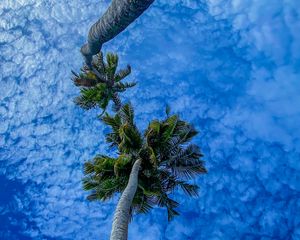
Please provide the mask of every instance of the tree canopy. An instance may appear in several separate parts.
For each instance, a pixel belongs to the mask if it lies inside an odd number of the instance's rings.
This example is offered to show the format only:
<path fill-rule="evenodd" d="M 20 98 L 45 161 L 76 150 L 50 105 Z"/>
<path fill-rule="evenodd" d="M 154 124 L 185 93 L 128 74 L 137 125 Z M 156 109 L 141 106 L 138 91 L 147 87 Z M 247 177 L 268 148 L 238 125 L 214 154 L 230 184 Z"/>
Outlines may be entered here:
<path fill-rule="evenodd" d="M 86 110 L 93 108 L 98 107 L 102 109 L 104 114 L 110 101 L 112 100 L 114 104 L 114 110 L 118 110 L 121 106 L 121 102 L 119 94 L 136 85 L 136 82 L 125 82 L 124 84 L 122 80 L 126 78 L 131 72 L 131 68 L 129 65 L 125 68 L 117 71 L 118 63 L 118 56 L 109 52 L 106 56 L 106 62 L 104 61 L 102 51 L 93 58 L 92 69 L 85 65 L 81 68 L 81 73 L 78 74 L 72 71 L 73 75 L 73 81 L 75 85 L 80 87 L 80 96 L 75 98 L 74 102 L 81 107 Z"/>
<path fill-rule="evenodd" d="M 121 193 L 126 187 L 133 164 L 138 159 L 142 160 L 138 186 L 132 205 L 132 212 L 141 213 L 147 213 L 155 206 L 166 207 L 169 221 L 178 214 L 176 207 L 180 204 L 172 199 L 170 195 L 178 188 L 182 190 L 189 196 L 197 196 L 199 187 L 195 184 L 190 183 L 190 180 L 200 174 L 207 173 L 201 158 L 203 156 L 198 146 L 190 142 L 198 133 L 192 125 L 180 119 L 179 115 L 167 115 L 165 119 L 161 120 L 154 120 L 150 122 L 148 128 L 141 134 L 134 121 L 134 112 L 131 104 L 126 104 L 114 115 L 106 114 L 100 119 L 111 128 L 110 132 L 106 134 L 106 139 L 110 146 L 116 150 L 118 157 L 112 157 L 100 154 L 90 161 L 85 163 L 84 171 L 85 175 L 83 182 L 84 189 L 90 191 L 89 200 L 107 200 L 113 197 L 115 193 Z"/>

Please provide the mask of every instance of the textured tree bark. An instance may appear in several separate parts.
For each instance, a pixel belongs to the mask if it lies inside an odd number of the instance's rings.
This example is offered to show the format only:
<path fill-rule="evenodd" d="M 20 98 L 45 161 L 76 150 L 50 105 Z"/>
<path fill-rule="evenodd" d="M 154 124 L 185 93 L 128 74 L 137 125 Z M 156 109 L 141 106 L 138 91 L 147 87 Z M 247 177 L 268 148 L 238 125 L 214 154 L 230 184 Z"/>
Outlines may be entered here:
<path fill-rule="evenodd" d="M 138 177 L 139 169 L 141 164 L 141 160 L 136 160 L 132 168 L 127 186 L 126 187 L 122 194 L 117 206 L 114 216 L 110 240 L 127 240 L 128 236 L 128 227 L 130 216 L 130 208 L 135 194 L 137 189 L 138 183 Z"/>
<path fill-rule="evenodd" d="M 88 36 L 88 42 L 82 46 L 81 51 L 85 59 L 86 65 L 91 66 L 92 57 L 100 51 L 103 43 L 107 42 L 113 38 L 121 32 L 138 17 L 152 4 L 154 0 L 112 0 L 111 4 L 107 10 L 101 18 L 95 23 L 91 26 Z"/>

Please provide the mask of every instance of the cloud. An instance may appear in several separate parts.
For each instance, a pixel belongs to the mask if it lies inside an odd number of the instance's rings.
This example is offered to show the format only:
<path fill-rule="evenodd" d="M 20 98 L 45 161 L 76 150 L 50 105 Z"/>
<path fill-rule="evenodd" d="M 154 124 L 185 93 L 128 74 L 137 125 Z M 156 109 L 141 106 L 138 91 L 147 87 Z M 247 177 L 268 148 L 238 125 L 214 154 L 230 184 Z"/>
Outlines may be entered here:
<path fill-rule="evenodd" d="M 129 91 L 123 99 L 132 101 L 136 111 L 138 124 L 143 130 L 151 119 L 163 116 L 165 104 L 170 104 L 172 110 L 194 124 L 201 134 L 196 140 L 204 153 L 209 173 L 195 181 L 201 186 L 200 198 L 190 199 L 179 192 L 175 196 L 181 204 L 179 211 L 183 214 L 171 223 L 167 223 L 165 210 L 155 209 L 148 215 L 137 216 L 130 224 L 129 239 L 251 239 L 255 238 L 278 239 L 299 238 L 300 220 L 295 213 L 300 211 L 299 159 L 300 155 L 299 126 L 299 66 L 300 33 L 299 8 L 296 0 L 277 1 L 271 4 L 267 1 L 210 0 L 206 1 L 179 0 L 173 1 L 159 0 L 125 32 L 104 46 L 104 50 L 119 53 L 121 65 L 131 64 L 133 71 L 131 78 L 138 81 L 137 87 Z M 85 200 L 87 194 L 81 189 L 82 163 L 97 153 L 108 153 L 103 134 L 107 130 L 96 118 L 96 111 L 84 112 L 73 105 L 72 99 L 79 93 L 70 80 L 70 71 L 80 69 L 83 60 L 78 50 L 86 39 L 88 28 L 105 10 L 110 1 L 58 1 L 54 3 L 42 1 L 8 1 L 0 2 L 0 75 L 1 79 L 0 102 L 0 173 L 5 176 L 5 181 L 18 183 L 15 191 L 4 194 L 15 196 L 0 205 L 1 215 L 6 219 L 15 219 L 0 234 L 7 237 L 16 224 L 21 226 L 13 237 L 27 237 L 33 239 L 107 239 L 110 233 L 112 216 L 118 198 L 106 203 L 95 202 L 90 203 Z M 5 204 L 12 206 L 3 214 Z"/>

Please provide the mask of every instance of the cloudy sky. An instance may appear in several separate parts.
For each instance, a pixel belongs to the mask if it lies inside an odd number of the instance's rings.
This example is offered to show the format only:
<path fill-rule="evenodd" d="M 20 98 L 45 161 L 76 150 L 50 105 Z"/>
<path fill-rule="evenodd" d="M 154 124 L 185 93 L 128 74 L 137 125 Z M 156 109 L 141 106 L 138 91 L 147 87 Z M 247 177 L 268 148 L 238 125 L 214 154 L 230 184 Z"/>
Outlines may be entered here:
<path fill-rule="evenodd" d="M 143 130 L 152 119 L 162 117 L 166 103 L 184 119 L 193 123 L 201 133 L 194 142 L 201 146 L 209 173 L 195 180 L 202 188 L 199 198 L 187 198 L 180 192 L 176 193 L 176 198 L 181 204 L 179 208 L 181 215 L 168 224 L 165 209 L 154 209 L 151 214 L 136 216 L 130 225 L 129 239 L 136 240 L 269 239 L 300 239 L 300 200 L 300 6 L 297 0 L 156 0 L 152 6 L 124 32 L 105 45 L 103 50 L 119 54 L 121 67 L 130 64 L 133 70 L 129 80 L 138 80 L 138 85 L 122 96 L 124 101 L 131 101 L 135 109 L 138 126 Z M 118 196 L 113 201 L 89 203 L 86 199 L 87 193 L 81 190 L 82 167 L 84 162 L 98 153 L 108 153 L 103 134 L 108 129 L 96 119 L 97 111 L 84 112 L 73 104 L 73 98 L 78 95 L 78 89 L 70 82 L 71 70 L 78 71 L 84 62 L 78 50 L 85 41 L 89 28 L 103 13 L 109 4 L 108 0 L 1 0 L 0 5 L 0 233 L 0 239 L 108 239 L 111 227 L 111 220 Z"/>

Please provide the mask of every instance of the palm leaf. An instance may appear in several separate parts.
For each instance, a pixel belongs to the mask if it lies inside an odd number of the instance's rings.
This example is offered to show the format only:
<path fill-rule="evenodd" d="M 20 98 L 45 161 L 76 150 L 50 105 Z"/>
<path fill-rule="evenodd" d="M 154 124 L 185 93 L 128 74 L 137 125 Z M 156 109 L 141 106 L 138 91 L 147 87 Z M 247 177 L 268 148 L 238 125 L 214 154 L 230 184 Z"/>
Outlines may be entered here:
<path fill-rule="evenodd" d="M 87 177 L 83 179 L 83 189 L 86 190 L 86 191 L 95 189 L 98 185 L 98 182 L 94 180 L 92 179 L 94 178 L 88 177 Z"/>
<path fill-rule="evenodd" d="M 163 134 L 162 135 L 162 141 L 165 142 L 169 140 L 172 136 L 175 128 L 178 121 L 178 116 L 174 115 L 170 117 L 169 117 L 165 120 L 163 124 L 164 130 Z"/>
<path fill-rule="evenodd" d="M 126 69 L 120 70 L 116 73 L 115 78 L 115 82 L 119 82 L 123 79 L 127 77 L 131 72 L 131 69 L 130 64 L 129 66 L 128 64 Z"/>
<path fill-rule="evenodd" d="M 123 123 L 127 123 L 131 125 L 133 125 L 134 115 L 134 111 L 131 104 L 130 103 L 123 105 L 119 112 L 119 114 Z"/>
<path fill-rule="evenodd" d="M 167 116 L 168 117 L 169 117 L 171 109 L 169 105 L 167 105 L 165 111 L 165 112 Z"/>
<path fill-rule="evenodd" d="M 176 216 L 179 216 L 179 213 L 175 210 L 172 208 L 168 208 L 167 206 L 168 217 L 168 221 L 174 220 L 172 219 Z"/>
<path fill-rule="evenodd" d="M 106 113 L 101 119 L 104 123 L 108 125 L 112 128 L 114 132 L 118 132 L 122 124 L 121 119 L 121 117 L 117 114 L 114 116 L 112 116 Z"/>
<path fill-rule="evenodd" d="M 121 139 L 118 133 L 108 133 L 110 134 L 106 134 L 106 141 L 111 144 L 110 147 L 116 147 L 120 145 L 121 141 Z"/>
<path fill-rule="evenodd" d="M 179 121 L 174 132 L 175 132 L 176 136 L 177 134 L 181 139 L 181 144 L 188 142 L 194 137 L 198 134 L 198 132 L 193 126 L 186 123 L 182 121 Z"/>
<path fill-rule="evenodd" d="M 94 59 L 93 64 L 94 62 L 94 65 L 101 74 L 105 74 L 105 64 L 103 58 L 103 53 L 100 51 L 96 56 Z"/>
<path fill-rule="evenodd" d="M 107 63 L 106 72 L 108 77 L 110 81 L 113 81 L 114 80 L 114 76 L 118 65 L 118 55 L 112 54 L 113 53 L 108 53 L 107 56 Z"/>
<path fill-rule="evenodd" d="M 131 160 L 131 156 L 130 155 L 126 155 L 122 154 L 124 155 L 120 155 L 115 162 L 114 167 L 114 172 L 116 176 L 119 176 L 121 171 L 127 170 L 126 169 L 126 165 L 127 167 L 129 162 L 130 164 Z"/>
<path fill-rule="evenodd" d="M 121 100 L 120 99 L 117 93 L 115 93 L 112 95 L 112 99 L 114 103 L 114 105 L 113 109 L 115 112 L 119 111 L 122 106 Z"/>
<path fill-rule="evenodd" d="M 134 87 L 137 83 L 136 82 L 124 83 L 119 82 L 115 84 L 113 88 L 114 88 L 114 90 L 118 92 L 122 92 L 126 91 L 126 89 Z"/>
<path fill-rule="evenodd" d="M 183 181 L 177 181 L 176 184 L 180 186 L 183 191 L 188 195 L 192 197 L 194 196 L 198 196 L 198 192 L 199 188 L 197 185 L 190 184 Z"/>
<path fill-rule="evenodd" d="M 119 130 L 119 134 L 121 139 L 121 141 L 119 145 L 119 150 L 120 148 L 121 152 L 123 151 L 126 153 L 128 153 L 132 151 L 137 151 L 142 145 L 142 141 L 141 136 L 137 128 L 133 125 L 131 125 L 127 123 L 126 123 L 122 125 Z"/>

